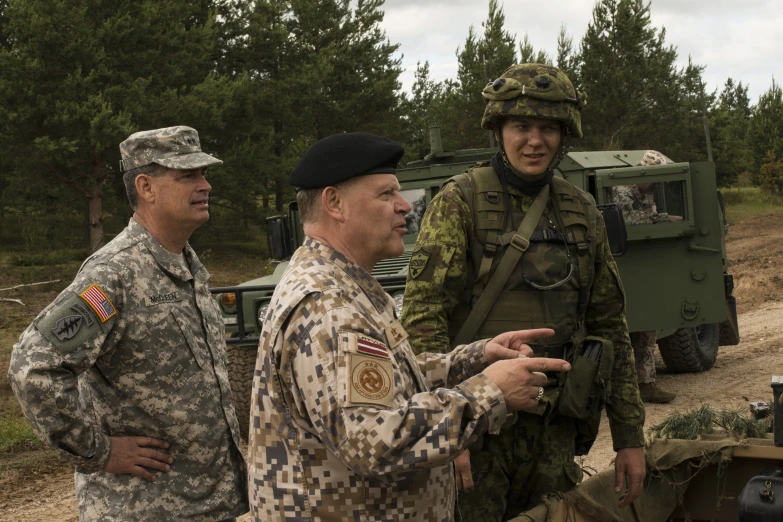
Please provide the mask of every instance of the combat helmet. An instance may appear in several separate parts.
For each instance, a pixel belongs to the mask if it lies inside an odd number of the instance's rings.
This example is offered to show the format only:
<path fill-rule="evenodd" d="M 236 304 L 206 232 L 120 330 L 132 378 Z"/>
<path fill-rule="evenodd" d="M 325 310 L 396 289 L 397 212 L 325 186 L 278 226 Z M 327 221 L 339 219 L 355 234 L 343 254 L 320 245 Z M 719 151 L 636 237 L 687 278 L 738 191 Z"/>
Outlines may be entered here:
<path fill-rule="evenodd" d="M 580 113 L 586 102 L 586 95 L 577 92 L 566 74 L 558 68 L 542 64 L 531 63 L 515 65 L 507 69 L 498 79 L 488 84 L 482 91 L 482 95 L 487 102 L 481 124 L 483 129 L 493 130 L 500 119 L 509 116 L 525 116 L 558 120 L 565 124 L 568 134 L 575 138 L 583 138 Z"/>

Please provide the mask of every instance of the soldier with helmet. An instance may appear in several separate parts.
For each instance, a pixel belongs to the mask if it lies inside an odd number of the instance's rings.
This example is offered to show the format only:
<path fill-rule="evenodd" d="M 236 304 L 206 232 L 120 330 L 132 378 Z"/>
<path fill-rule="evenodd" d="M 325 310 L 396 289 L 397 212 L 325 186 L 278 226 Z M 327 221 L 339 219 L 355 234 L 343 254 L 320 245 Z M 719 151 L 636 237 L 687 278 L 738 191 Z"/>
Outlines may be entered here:
<path fill-rule="evenodd" d="M 448 351 L 453 345 L 511 330 L 547 327 L 555 330 L 555 335 L 531 345 L 537 357 L 565 358 L 574 364 L 568 375 L 551 375 L 540 391 L 536 407 L 509 417 L 499 435 L 485 435 L 470 448 L 469 457 L 457 459 L 457 477 L 463 479 L 459 507 L 464 520 L 507 520 L 539 502 L 544 494 L 571 489 L 583 476 L 573 457 L 587 453 L 596 436 L 602 408 L 606 407 L 617 457 L 615 491 L 622 494 L 619 505 L 626 506 L 640 494 L 645 473 L 643 450 L 644 409 L 640 399 L 625 315 L 625 299 L 617 267 L 611 255 L 604 224 L 591 195 L 554 176 L 554 169 L 564 157 L 567 140 L 582 137 L 580 112 L 586 101 L 560 69 L 540 64 L 514 65 L 482 90 L 487 103 L 481 126 L 493 132 L 501 148 L 490 162 L 481 163 L 448 181 L 427 209 L 411 260 L 402 317 L 416 352 Z"/>

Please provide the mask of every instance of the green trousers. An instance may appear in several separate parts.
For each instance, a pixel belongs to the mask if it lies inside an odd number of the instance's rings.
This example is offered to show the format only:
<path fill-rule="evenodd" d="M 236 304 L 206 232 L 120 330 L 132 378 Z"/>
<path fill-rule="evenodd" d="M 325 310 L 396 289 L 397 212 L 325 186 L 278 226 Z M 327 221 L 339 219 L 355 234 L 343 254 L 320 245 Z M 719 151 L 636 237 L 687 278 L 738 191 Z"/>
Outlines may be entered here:
<path fill-rule="evenodd" d="M 576 433 L 576 420 L 556 413 L 546 417 L 520 412 L 514 425 L 504 427 L 498 435 L 484 435 L 482 441 L 471 449 L 471 468 L 475 486 L 472 492 L 459 492 L 458 505 L 462 521 L 475 522 L 500 522 L 516 517 L 519 513 L 536 505 L 544 493 L 570 490 L 582 479 L 582 471 L 574 461 L 574 440 Z"/>

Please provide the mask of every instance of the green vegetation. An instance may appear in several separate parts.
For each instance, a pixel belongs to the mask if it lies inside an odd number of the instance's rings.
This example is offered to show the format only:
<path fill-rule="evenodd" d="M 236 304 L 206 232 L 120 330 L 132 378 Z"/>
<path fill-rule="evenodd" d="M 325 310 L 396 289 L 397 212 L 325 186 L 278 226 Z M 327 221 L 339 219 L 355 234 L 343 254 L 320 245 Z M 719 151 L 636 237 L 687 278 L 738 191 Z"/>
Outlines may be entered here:
<path fill-rule="evenodd" d="M 17 404 L 13 398 L 7 399 L 4 396 L 1 400 L 2 404 L 10 406 L 7 411 L 3 411 L 0 415 L 0 454 L 9 453 L 19 449 L 29 450 L 30 449 L 40 447 L 41 445 L 29 424 L 21 413 Z"/>
<path fill-rule="evenodd" d="M 731 225 L 748 218 L 762 215 L 783 213 L 783 197 L 779 194 L 772 194 L 757 187 L 735 187 L 721 189 L 725 203 L 727 218 Z"/>
<path fill-rule="evenodd" d="M 652 439 L 676 439 L 695 440 L 706 434 L 711 434 L 717 429 L 725 430 L 728 434 L 739 437 L 756 438 L 761 438 L 768 432 L 772 422 L 772 417 L 756 420 L 749 418 L 746 409 L 726 410 L 718 410 L 702 404 L 699 408 L 687 410 L 683 413 L 677 412 L 669 416 L 660 423 L 648 428 L 648 437 Z"/>
<path fill-rule="evenodd" d="M 266 215 L 280 212 L 294 194 L 285 179 L 304 149 L 318 139 L 338 132 L 367 131 L 392 137 L 406 145 L 405 162 L 429 153 L 428 126 L 440 125 L 447 149 L 485 147 L 491 139 L 479 126 L 484 104 L 480 89 L 512 64 L 530 61 L 552 63 L 564 69 L 589 101 L 582 115 L 586 139 L 571 144 L 581 149 L 656 148 L 679 162 L 707 158 L 702 115 L 708 113 L 719 185 L 730 186 L 741 176 L 749 176 L 757 186 L 782 187 L 776 161 L 783 157 L 783 95 L 777 82 L 751 107 L 745 84 L 730 77 L 720 92 L 705 92 L 702 63 L 677 67 L 677 49 L 667 42 L 664 28 L 652 25 L 652 4 L 643 0 L 597 0 L 585 34 L 575 40 L 563 26 L 550 28 L 558 37 L 555 52 L 536 47 L 522 27 L 518 34 L 507 29 L 503 3 L 487 0 L 487 17 L 471 26 L 456 53 L 458 72 L 454 78 L 434 82 L 427 61 L 418 65 L 411 94 L 401 91 L 399 47 L 382 31 L 384 0 L 174 0 L 169 2 L 118 0 L 109 5 L 98 0 L 0 0 L 0 237 L 3 247 L 28 250 L 92 250 L 121 230 L 130 217 L 118 164 L 118 143 L 134 131 L 185 123 L 198 129 L 204 149 L 218 155 L 226 164 L 211 171 L 213 219 L 200 245 L 218 252 L 222 243 L 258 235 Z"/>

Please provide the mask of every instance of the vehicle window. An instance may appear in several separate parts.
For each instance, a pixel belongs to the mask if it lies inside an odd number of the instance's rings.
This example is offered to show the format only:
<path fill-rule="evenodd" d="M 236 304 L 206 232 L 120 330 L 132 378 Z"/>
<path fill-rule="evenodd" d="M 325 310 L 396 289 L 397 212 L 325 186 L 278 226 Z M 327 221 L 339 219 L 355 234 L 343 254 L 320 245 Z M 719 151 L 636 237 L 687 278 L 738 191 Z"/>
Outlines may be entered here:
<path fill-rule="evenodd" d="M 420 224 L 426 208 L 426 204 L 425 189 L 420 188 L 418 189 L 411 189 L 401 190 L 400 193 L 411 206 L 412 208 L 411 212 L 406 216 L 406 221 L 407 233 L 410 234 L 418 233 L 420 229 Z"/>
<path fill-rule="evenodd" d="M 622 210 L 626 225 L 656 224 L 682 221 L 688 219 L 686 193 L 684 181 L 671 181 L 654 183 L 612 186 L 605 189 L 605 200 L 612 203 L 616 203 Z"/>

